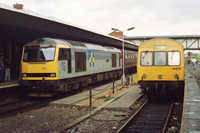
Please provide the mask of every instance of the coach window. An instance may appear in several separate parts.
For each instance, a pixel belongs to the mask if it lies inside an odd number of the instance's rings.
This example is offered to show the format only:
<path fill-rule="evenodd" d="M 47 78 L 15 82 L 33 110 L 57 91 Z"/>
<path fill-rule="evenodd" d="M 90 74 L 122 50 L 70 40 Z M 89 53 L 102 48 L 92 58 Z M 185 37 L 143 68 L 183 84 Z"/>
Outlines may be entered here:
<path fill-rule="evenodd" d="M 166 52 L 155 52 L 154 60 L 155 62 L 155 66 L 165 66 L 166 64 Z"/>
<path fill-rule="evenodd" d="M 141 65 L 144 66 L 151 66 L 153 61 L 153 53 L 148 51 L 144 51 L 146 52 L 142 52 L 141 55 Z"/>
<path fill-rule="evenodd" d="M 180 52 L 176 52 L 172 51 L 174 52 L 168 52 L 168 63 L 169 65 L 173 65 L 177 66 L 181 64 L 180 57 Z"/>

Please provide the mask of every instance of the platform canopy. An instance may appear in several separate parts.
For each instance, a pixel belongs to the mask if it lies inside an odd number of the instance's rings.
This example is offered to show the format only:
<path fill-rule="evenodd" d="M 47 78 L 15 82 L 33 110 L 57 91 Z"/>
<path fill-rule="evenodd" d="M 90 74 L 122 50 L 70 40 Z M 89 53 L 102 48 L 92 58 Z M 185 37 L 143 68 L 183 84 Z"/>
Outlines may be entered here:
<path fill-rule="evenodd" d="M 91 43 L 96 43 L 105 46 L 110 46 L 122 49 L 122 39 L 116 38 L 108 35 L 104 35 L 87 29 L 72 25 L 53 17 L 46 17 L 32 11 L 28 10 L 18 10 L 16 9 L 0 3 L 0 40 L 4 39 L 4 41 L 6 40 L 21 44 L 24 43 L 24 44 L 37 38 L 43 37 L 47 37 L 65 39 L 71 40 L 80 41 Z M 138 47 L 138 46 L 131 42 L 127 41 L 125 41 L 125 49 L 137 51 Z"/>

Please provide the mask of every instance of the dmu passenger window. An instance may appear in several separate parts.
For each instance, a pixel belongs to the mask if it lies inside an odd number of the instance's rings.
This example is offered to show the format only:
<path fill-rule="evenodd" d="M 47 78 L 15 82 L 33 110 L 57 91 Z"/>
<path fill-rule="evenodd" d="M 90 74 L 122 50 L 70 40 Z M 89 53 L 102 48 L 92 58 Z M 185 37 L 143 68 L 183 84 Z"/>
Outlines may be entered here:
<path fill-rule="evenodd" d="M 155 62 L 155 66 L 165 66 L 166 64 L 166 52 L 155 52 L 154 60 Z"/>
<path fill-rule="evenodd" d="M 176 52 L 172 51 L 174 52 L 168 52 L 168 64 L 173 66 L 173 65 L 177 66 L 175 65 L 179 66 L 181 64 L 180 53 L 181 52 Z"/>
<path fill-rule="evenodd" d="M 152 66 L 153 62 L 153 52 L 145 51 L 146 52 L 142 52 L 141 55 L 141 65 L 144 66 Z"/>

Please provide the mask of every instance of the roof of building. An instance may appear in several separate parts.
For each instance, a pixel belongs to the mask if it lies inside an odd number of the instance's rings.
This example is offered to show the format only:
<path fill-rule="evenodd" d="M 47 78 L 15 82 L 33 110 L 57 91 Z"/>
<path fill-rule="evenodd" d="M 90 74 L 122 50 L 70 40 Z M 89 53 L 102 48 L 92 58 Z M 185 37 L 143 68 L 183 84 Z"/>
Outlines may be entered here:
<path fill-rule="evenodd" d="M 34 38 L 47 37 L 58 38 L 65 39 L 81 41 L 92 43 L 96 43 L 102 45 L 116 47 L 120 48 L 123 40 L 122 39 L 111 36 L 96 32 L 93 30 L 89 30 L 86 28 L 74 25 L 66 22 L 55 17 L 47 17 L 37 13 L 30 10 L 24 9 L 19 10 L 6 5 L 2 3 L 0 3 L 0 19 L 4 21 L 0 21 L 0 28 L 2 29 L 1 33 L 6 33 L 4 38 L 12 40 L 11 36 L 14 36 L 13 40 L 19 39 L 15 42 L 19 42 L 19 40 L 23 43 L 27 41 L 30 41 L 36 39 Z M 125 49 L 130 49 L 137 50 L 138 46 L 128 41 L 124 41 L 125 43 Z"/>
<path fill-rule="evenodd" d="M 114 31 L 109 34 L 110 36 L 119 37 L 123 37 L 123 32 L 115 31 Z M 124 37 L 126 37 L 125 34 Z"/>

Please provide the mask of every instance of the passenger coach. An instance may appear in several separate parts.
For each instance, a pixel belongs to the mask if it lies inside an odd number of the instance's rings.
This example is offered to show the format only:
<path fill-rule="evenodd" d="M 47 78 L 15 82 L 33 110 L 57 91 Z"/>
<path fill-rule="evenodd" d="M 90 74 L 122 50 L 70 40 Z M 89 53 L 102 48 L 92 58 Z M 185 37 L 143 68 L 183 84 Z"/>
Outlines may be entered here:
<path fill-rule="evenodd" d="M 184 59 L 184 49 L 182 44 L 176 41 L 168 39 L 155 39 L 143 43 L 139 46 L 138 53 L 137 72 L 137 76 L 134 80 L 140 84 L 142 92 L 146 93 L 150 96 L 151 96 L 155 94 L 165 94 L 170 93 L 174 91 L 184 87 L 184 74 L 185 70 Z"/>

